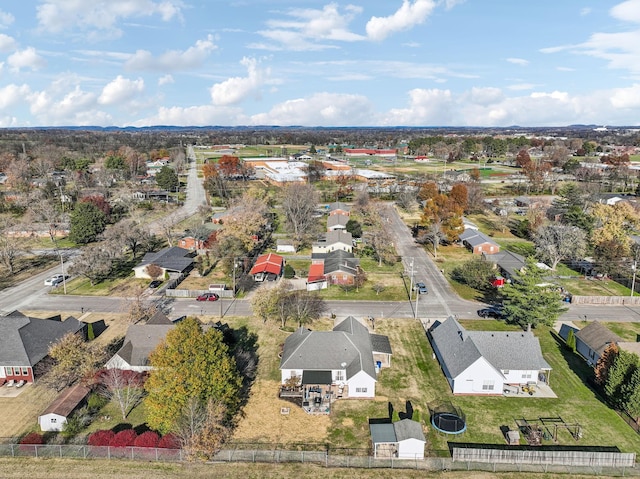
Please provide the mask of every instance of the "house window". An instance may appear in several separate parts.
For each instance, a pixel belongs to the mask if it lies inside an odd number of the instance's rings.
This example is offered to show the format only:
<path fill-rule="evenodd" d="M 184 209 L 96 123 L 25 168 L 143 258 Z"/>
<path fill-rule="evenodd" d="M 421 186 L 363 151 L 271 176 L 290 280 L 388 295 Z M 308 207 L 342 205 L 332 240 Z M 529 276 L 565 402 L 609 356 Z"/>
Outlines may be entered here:
<path fill-rule="evenodd" d="M 494 381 L 492 380 L 484 380 L 483 383 L 482 389 L 486 391 L 490 391 L 494 390 Z"/>
<path fill-rule="evenodd" d="M 367 392 L 367 388 L 366 387 L 362 388 L 360 387 L 359 389 L 357 386 L 356 391 L 356 393 L 365 393 Z"/>
<path fill-rule="evenodd" d="M 342 370 L 338 370 L 337 372 L 336 370 L 335 380 L 338 381 L 344 381 L 344 373 Z"/>
<path fill-rule="evenodd" d="M 522 374 L 522 379 L 531 379 L 532 375 L 531 372 L 526 372 Z"/>
<path fill-rule="evenodd" d="M 5 375 L 8 376 L 13 376 L 13 368 L 11 367 L 5 367 Z"/>
<path fill-rule="evenodd" d="M 29 375 L 28 370 L 28 368 L 26 367 L 22 367 L 22 374 L 23 376 L 27 376 Z"/>
<path fill-rule="evenodd" d="M 50 418 L 50 423 L 55 424 L 53 423 L 57 423 L 57 418 Z"/>
<path fill-rule="evenodd" d="M 503 370 L 503 374 L 506 375 L 508 375 L 510 372 L 510 370 Z"/>

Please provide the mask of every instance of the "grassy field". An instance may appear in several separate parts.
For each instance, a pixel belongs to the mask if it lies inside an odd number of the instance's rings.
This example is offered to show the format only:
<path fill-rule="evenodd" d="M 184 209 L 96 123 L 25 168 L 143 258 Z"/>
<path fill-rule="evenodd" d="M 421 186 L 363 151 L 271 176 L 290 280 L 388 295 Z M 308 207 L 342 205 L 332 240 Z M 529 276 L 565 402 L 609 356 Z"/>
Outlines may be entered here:
<path fill-rule="evenodd" d="M 59 257 L 52 255 L 39 255 L 35 256 L 28 256 L 20 257 L 16 260 L 13 275 L 4 265 L 0 266 L 0 290 L 14 286 L 38 273 L 42 272 L 55 265 L 59 265 Z"/>
<path fill-rule="evenodd" d="M 3 479 L 20 479 L 27 477 L 34 479 L 110 479 L 122 477 L 129 479 L 156 479 L 175 478 L 208 479 L 213 477 L 217 479 L 296 479 L 303 477 L 345 479 L 395 479 L 400 477 L 408 479 L 428 478 L 439 479 L 518 479 L 524 476 L 520 473 L 500 473 L 464 471 L 430 472 L 412 470 L 336 468 L 325 468 L 317 465 L 292 463 L 283 464 L 247 463 L 217 463 L 213 464 L 191 463 L 169 463 L 135 462 L 123 460 L 92 460 L 9 458 L 0 458 L 0 468 Z M 595 477 L 570 474 L 542 474 L 535 476 L 544 479 L 566 478 L 579 479 Z"/>

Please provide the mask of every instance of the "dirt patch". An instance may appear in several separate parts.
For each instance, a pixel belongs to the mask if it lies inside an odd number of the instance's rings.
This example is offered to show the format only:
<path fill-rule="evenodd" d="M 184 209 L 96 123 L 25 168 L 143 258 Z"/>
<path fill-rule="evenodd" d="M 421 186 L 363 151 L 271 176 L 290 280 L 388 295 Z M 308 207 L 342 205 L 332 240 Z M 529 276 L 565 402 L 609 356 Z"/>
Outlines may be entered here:
<path fill-rule="evenodd" d="M 352 418 L 346 418 L 342 420 L 342 425 L 346 427 L 352 427 L 354 424 L 354 422 Z"/>
<path fill-rule="evenodd" d="M 275 444 L 310 443 L 324 442 L 330 422 L 329 416 L 321 416 L 309 415 L 300 407 L 292 403 L 278 398 L 279 382 L 270 380 L 258 380 L 253 386 L 249 400 L 244 409 L 244 416 L 234 434 L 233 440 L 237 442 L 267 442 Z M 282 408 L 289 408 L 288 414 L 283 414 Z"/>

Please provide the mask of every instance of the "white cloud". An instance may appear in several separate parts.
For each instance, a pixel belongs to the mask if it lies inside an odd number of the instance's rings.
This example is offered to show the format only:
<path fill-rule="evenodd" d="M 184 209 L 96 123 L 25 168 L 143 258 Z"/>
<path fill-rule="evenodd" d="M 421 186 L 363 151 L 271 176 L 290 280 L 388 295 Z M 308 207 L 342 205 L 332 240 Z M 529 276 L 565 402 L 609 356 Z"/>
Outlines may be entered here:
<path fill-rule="evenodd" d="M 183 4 L 181 0 L 164 0 L 160 1 L 146 0 L 120 0 L 98 1 L 66 0 L 43 0 L 42 4 L 37 7 L 37 17 L 40 27 L 46 31 L 54 33 L 59 33 L 77 28 L 90 31 L 95 30 L 110 32 L 115 35 L 120 33 L 117 24 L 120 20 L 132 18 L 157 15 L 164 21 L 168 21 L 180 15 Z"/>
<path fill-rule="evenodd" d="M 412 4 L 410 0 L 403 0 L 403 4 L 396 12 L 389 16 L 385 17 L 373 17 L 366 23 L 366 31 L 369 38 L 376 41 L 381 41 L 390 35 L 397 32 L 407 30 L 415 26 L 424 22 L 434 9 L 437 4 L 432 0 L 415 0 Z"/>
<path fill-rule="evenodd" d="M 463 100 L 475 105 L 482 105 L 484 106 L 496 103 L 504 99 L 504 95 L 501 89 L 493 87 L 486 87 L 482 88 L 478 87 L 473 87 L 469 92 L 464 95 L 464 100 Z"/>
<path fill-rule="evenodd" d="M 292 9 L 286 12 L 287 17 L 283 19 L 271 19 L 266 22 L 268 29 L 257 32 L 266 39 L 267 43 L 252 43 L 248 47 L 261 49 L 302 51 L 311 50 L 319 50 L 336 47 L 328 43 L 322 42 L 350 42 L 364 40 L 362 36 L 349 31 L 349 24 L 363 9 L 349 4 L 341 11 L 336 3 L 331 3 L 324 6 L 322 10 L 307 8 Z"/>
<path fill-rule="evenodd" d="M 445 7 L 448 11 L 449 10 L 455 7 L 456 5 L 464 3 L 467 0 L 445 0 Z"/>
<path fill-rule="evenodd" d="M 625 109 L 640 108 L 640 84 L 635 84 L 630 87 L 615 89 L 611 97 L 611 103 L 614 108 Z"/>
<path fill-rule="evenodd" d="M 590 14 L 592 10 L 590 7 L 585 7 L 580 10 L 580 14 L 581 16 L 585 16 Z"/>
<path fill-rule="evenodd" d="M 158 79 L 158 85 L 161 86 L 163 85 L 175 83 L 175 81 L 172 75 L 168 74 L 163 76 Z"/>
<path fill-rule="evenodd" d="M 534 89 L 537 85 L 530 83 L 517 83 L 508 86 L 508 89 L 514 91 L 530 90 Z"/>
<path fill-rule="evenodd" d="M 367 97 L 360 95 L 327 93 L 315 93 L 309 97 L 290 100 L 274 106 L 269 112 L 253 115 L 250 122 L 255 125 L 266 124 L 292 125 L 330 126 L 371 125 L 376 123 L 373 105 Z"/>
<path fill-rule="evenodd" d="M 118 105 L 128 101 L 144 91 L 144 82 L 140 77 L 136 80 L 131 80 L 118 75 L 116 79 L 115 79 L 104 87 L 98 99 L 98 103 L 102 105 L 111 105 L 116 104 Z"/>
<path fill-rule="evenodd" d="M 218 47 L 214 44 L 212 35 L 209 35 L 205 40 L 199 40 L 185 51 L 175 50 L 167 51 L 155 59 L 150 51 L 143 50 L 139 50 L 126 61 L 125 65 L 126 69 L 138 71 L 141 70 L 164 71 L 182 71 L 197 68 L 201 66 L 212 51 Z"/>
<path fill-rule="evenodd" d="M 570 67 L 557 66 L 556 69 L 557 71 L 570 72 L 575 71 L 575 69 Z"/>
<path fill-rule="evenodd" d="M 25 69 L 38 70 L 46 65 L 46 61 L 36 51 L 32 46 L 25 49 L 17 51 L 8 57 L 7 62 L 13 71 L 18 71 Z"/>
<path fill-rule="evenodd" d="M 529 61 L 525 59 L 519 58 L 515 58 L 511 57 L 513 58 L 507 58 L 506 61 L 513 64 L 521 66 L 527 66 L 529 63 Z"/>
<path fill-rule="evenodd" d="M 38 124 L 55 126 L 66 125 L 94 125 L 105 126 L 113 124 L 113 120 L 108 113 L 96 109 L 96 97 L 94 93 L 85 91 L 78 85 L 74 85 L 72 89 L 63 90 L 63 77 L 53 82 L 48 90 L 33 92 L 29 97 L 30 110 Z"/>
<path fill-rule="evenodd" d="M 268 79 L 270 75 L 270 69 L 259 69 L 259 62 L 255 59 L 244 57 L 240 63 L 247 68 L 247 77 L 234 77 L 213 85 L 210 91 L 212 101 L 214 105 L 232 105 L 240 102 L 249 96 L 258 94 L 260 88 Z"/>
<path fill-rule="evenodd" d="M 0 88 L 0 111 L 23 102 L 29 95 L 31 91 L 29 86 L 25 84 L 19 85 L 11 84 Z"/>
<path fill-rule="evenodd" d="M 15 17 L 10 13 L 0 10 L 0 28 L 5 28 L 12 24 L 15 20 Z"/>
<path fill-rule="evenodd" d="M 454 102 L 452 94 L 450 90 L 431 89 L 414 89 L 409 92 L 409 107 L 402 109 L 391 109 L 388 113 L 384 115 L 384 124 L 389 126 L 400 125 L 450 125 L 454 123 L 453 106 Z"/>
<path fill-rule="evenodd" d="M 14 38 L 9 36 L 5 34 L 0 34 L 0 52 L 8 52 L 14 50 L 16 47 L 16 42 Z"/>
<path fill-rule="evenodd" d="M 616 19 L 628 22 L 640 23 L 640 0 L 627 0 L 613 7 L 610 11 L 610 15 Z"/>

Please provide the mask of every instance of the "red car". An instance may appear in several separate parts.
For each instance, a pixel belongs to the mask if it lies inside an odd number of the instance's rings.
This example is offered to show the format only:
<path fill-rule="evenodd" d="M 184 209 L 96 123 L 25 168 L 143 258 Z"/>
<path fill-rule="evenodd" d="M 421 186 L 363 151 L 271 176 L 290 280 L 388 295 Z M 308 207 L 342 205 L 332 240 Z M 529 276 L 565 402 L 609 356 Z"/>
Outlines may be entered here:
<path fill-rule="evenodd" d="M 197 300 L 198 301 L 216 301 L 220 298 L 219 297 L 216 293 L 205 293 L 200 295 L 196 298 Z"/>

